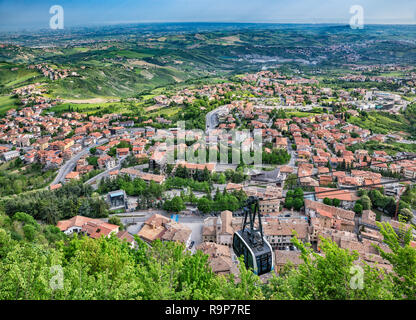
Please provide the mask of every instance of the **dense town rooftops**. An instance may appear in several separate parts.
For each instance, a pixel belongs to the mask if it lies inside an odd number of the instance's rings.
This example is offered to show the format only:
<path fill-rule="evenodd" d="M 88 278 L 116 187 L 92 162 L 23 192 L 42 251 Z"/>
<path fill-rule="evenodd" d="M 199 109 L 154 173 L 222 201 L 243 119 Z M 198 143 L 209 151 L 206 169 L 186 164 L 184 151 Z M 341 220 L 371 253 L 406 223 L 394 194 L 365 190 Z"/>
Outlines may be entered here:
<path fill-rule="evenodd" d="M 356 201 L 360 198 L 359 197 L 355 195 L 355 191 L 333 189 L 331 188 L 315 187 L 315 197 L 318 199 L 322 199 L 326 198 L 333 199 L 338 199 L 342 201 Z"/>

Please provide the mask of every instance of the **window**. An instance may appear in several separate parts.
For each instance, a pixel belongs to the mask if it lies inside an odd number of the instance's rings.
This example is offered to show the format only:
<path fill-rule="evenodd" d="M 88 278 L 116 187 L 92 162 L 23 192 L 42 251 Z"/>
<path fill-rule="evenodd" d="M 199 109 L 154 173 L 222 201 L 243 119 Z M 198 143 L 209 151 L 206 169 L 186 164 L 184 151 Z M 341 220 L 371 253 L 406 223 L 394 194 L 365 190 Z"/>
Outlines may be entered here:
<path fill-rule="evenodd" d="M 236 255 L 239 256 L 242 254 L 242 245 L 243 245 L 240 238 L 238 236 L 234 236 L 233 241 L 233 248 L 235 252 Z"/>
<path fill-rule="evenodd" d="M 254 271 L 253 258 L 253 257 L 251 253 L 247 250 L 247 267 L 253 269 Z"/>

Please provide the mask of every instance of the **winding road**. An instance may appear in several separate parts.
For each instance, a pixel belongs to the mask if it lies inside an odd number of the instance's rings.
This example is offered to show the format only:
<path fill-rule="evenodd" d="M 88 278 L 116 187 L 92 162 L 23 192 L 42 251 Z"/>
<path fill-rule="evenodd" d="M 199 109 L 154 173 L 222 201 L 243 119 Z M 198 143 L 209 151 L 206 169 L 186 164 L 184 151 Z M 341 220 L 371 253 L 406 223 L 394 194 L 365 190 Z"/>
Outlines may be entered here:
<path fill-rule="evenodd" d="M 64 180 L 66 175 L 72 171 L 75 167 L 78 160 L 83 156 L 89 153 L 89 152 L 91 148 L 100 146 L 106 143 L 108 143 L 109 139 L 101 139 L 99 142 L 82 150 L 69 160 L 60 168 L 57 175 L 53 181 L 52 181 L 51 185 L 62 183 Z"/>
<path fill-rule="evenodd" d="M 216 127 L 219 123 L 218 117 L 218 113 L 223 112 L 224 112 L 227 110 L 227 106 L 222 106 L 220 107 L 215 109 L 211 111 L 206 114 L 206 133 L 207 133 L 211 130 L 215 129 Z"/>

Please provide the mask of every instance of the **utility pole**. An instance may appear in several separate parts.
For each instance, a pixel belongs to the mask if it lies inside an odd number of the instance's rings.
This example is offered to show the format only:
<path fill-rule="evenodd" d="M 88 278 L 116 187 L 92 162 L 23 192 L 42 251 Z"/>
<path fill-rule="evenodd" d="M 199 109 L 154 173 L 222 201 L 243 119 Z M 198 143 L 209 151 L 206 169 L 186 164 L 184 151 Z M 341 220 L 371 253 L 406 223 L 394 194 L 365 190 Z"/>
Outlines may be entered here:
<path fill-rule="evenodd" d="M 407 188 L 403 186 L 403 188 L 402 186 L 398 192 L 397 197 L 396 209 L 395 212 L 394 220 L 398 221 L 398 217 L 399 205 L 401 197 L 401 196 L 406 189 Z"/>

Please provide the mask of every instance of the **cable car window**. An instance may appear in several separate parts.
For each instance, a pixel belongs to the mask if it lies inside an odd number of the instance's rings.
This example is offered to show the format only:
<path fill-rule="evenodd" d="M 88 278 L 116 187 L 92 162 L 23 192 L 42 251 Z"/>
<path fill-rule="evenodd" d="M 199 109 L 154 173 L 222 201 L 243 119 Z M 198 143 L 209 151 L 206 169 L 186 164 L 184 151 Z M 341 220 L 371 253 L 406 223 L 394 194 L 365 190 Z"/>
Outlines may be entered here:
<path fill-rule="evenodd" d="M 253 270 L 254 270 L 253 259 L 253 257 L 251 253 L 249 251 L 247 256 L 248 258 L 248 265 L 247 267 L 252 269 Z"/>
<path fill-rule="evenodd" d="M 235 234 L 233 244 L 233 248 L 234 250 L 236 255 L 239 256 L 241 255 L 241 242 L 240 238 L 236 235 Z"/>
<path fill-rule="evenodd" d="M 244 261 L 246 265 L 247 267 L 248 265 L 248 256 L 250 256 L 250 253 L 245 246 L 243 246 L 242 250 L 244 257 Z"/>
<path fill-rule="evenodd" d="M 270 270 L 269 255 L 265 254 L 264 256 L 263 254 L 262 265 L 262 269 L 265 271 L 263 272 L 268 272 Z"/>

